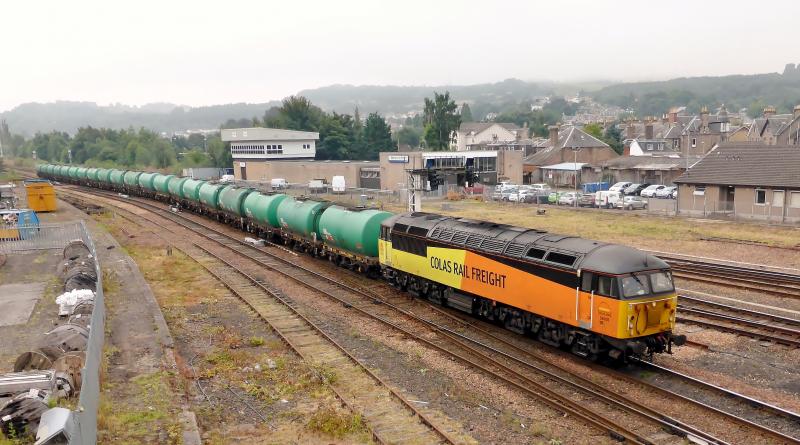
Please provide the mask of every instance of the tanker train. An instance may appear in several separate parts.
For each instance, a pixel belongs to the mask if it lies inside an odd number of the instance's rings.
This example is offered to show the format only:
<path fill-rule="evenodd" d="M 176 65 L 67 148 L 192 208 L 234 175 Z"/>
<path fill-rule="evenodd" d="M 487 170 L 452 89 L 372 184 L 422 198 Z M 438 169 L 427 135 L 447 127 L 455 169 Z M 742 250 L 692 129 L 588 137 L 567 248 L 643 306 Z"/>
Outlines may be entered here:
<path fill-rule="evenodd" d="M 677 300 L 669 265 L 656 257 L 633 248 L 513 226 L 425 213 L 394 214 L 374 209 L 347 208 L 330 202 L 260 192 L 250 189 L 157 173 L 43 164 L 36 167 L 39 177 L 157 199 L 202 214 L 271 240 L 276 241 L 375 278 L 381 277 L 396 287 L 437 304 L 451 307 L 503 325 L 512 331 L 535 338 L 592 360 L 626 361 L 627 357 L 640 357 L 666 352 L 685 342 L 685 336 L 672 334 L 676 318 Z"/>

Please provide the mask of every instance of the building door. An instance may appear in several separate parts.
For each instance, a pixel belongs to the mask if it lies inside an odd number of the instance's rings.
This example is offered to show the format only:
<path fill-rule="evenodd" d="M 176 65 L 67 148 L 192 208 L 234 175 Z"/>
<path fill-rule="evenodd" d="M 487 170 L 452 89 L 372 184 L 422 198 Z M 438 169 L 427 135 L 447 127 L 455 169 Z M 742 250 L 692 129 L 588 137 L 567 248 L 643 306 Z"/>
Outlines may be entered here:
<path fill-rule="evenodd" d="M 240 166 L 240 176 L 242 180 L 247 180 L 247 174 L 246 167 L 247 166 L 244 165 Z"/>
<path fill-rule="evenodd" d="M 721 192 L 723 193 L 722 206 L 721 210 L 728 212 L 733 212 L 734 210 L 735 187 L 731 186 L 726 186 Z"/>

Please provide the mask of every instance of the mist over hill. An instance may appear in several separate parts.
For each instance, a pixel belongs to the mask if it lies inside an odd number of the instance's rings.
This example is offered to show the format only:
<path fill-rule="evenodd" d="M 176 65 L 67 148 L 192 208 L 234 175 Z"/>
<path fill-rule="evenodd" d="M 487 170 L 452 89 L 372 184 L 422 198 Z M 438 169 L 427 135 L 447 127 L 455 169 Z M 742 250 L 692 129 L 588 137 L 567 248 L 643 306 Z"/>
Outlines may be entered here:
<path fill-rule="evenodd" d="M 779 112 L 790 112 L 795 105 L 800 104 L 800 67 L 789 63 L 782 73 L 680 78 L 663 81 L 623 83 L 595 82 L 574 83 L 538 82 L 509 79 L 500 82 L 468 85 L 415 86 L 334 85 L 297 92 L 324 110 L 350 114 L 358 107 L 363 117 L 374 110 L 385 116 L 422 110 L 425 97 L 432 97 L 434 92 L 448 91 L 457 104 L 468 102 L 475 119 L 483 119 L 489 112 L 500 113 L 525 109 L 528 103 L 540 96 L 570 96 L 579 93 L 592 97 L 599 103 L 632 109 L 640 116 L 664 114 L 671 106 L 687 106 L 690 111 L 697 111 L 702 106 L 714 107 L 724 103 L 730 111 L 747 107 L 751 115 L 756 115 L 767 105 L 777 106 Z M 140 106 L 115 105 L 101 106 L 91 102 L 59 101 L 51 103 L 27 103 L 0 114 L 0 119 L 5 119 L 13 133 L 31 137 L 37 132 L 62 131 L 74 134 L 78 128 L 87 126 L 117 129 L 142 127 L 158 132 L 171 132 L 193 129 L 214 129 L 229 120 L 263 118 L 267 110 L 280 105 L 280 101 L 261 103 L 241 103 L 196 107 L 188 107 L 167 103 L 153 103 Z"/>
<path fill-rule="evenodd" d="M 136 129 L 142 127 L 158 132 L 171 132 L 192 129 L 211 129 L 216 128 L 229 119 L 262 118 L 266 110 L 281 103 L 277 101 L 257 104 L 240 103 L 199 107 L 185 107 L 167 103 L 154 103 L 136 107 L 118 104 L 107 106 L 101 106 L 91 102 L 58 101 L 53 103 L 26 103 L 0 114 L 0 119 L 5 119 L 12 132 L 29 138 L 38 132 L 61 131 L 73 134 L 81 127 L 87 127 L 121 129 L 132 127 Z"/>
<path fill-rule="evenodd" d="M 703 105 L 714 106 L 725 104 L 728 110 L 737 110 L 746 107 L 751 115 L 756 115 L 767 105 L 777 106 L 779 112 L 790 112 L 794 106 L 800 103 L 800 69 L 793 64 L 787 64 L 782 74 L 778 73 L 679 78 L 665 81 L 624 83 L 608 86 L 591 94 L 598 102 L 633 109 L 640 115 L 661 115 L 673 106 L 687 106 L 690 111 L 698 111 Z"/>

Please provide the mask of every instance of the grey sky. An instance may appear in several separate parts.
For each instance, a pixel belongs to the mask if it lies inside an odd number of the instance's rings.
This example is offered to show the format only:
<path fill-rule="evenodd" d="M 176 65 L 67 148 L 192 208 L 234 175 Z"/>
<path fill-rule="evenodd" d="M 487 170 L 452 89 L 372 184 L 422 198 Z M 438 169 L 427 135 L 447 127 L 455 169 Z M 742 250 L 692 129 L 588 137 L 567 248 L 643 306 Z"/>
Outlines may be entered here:
<path fill-rule="evenodd" d="M 275 100 L 304 89 L 337 83 L 360 84 L 462 84 L 497 81 L 511 77 L 528 80 L 661 79 L 682 76 L 782 71 L 786 62 L 800 62 L 796 24 L 800 3 L 796 1 L 771 1 L 766 11 L 751 1 L 485 1 L 279 1 L 54 1 L 46 2 L 17 0 L 3 3 L 0 27 L 2 54 L 0 69 L 0 111 L 31 101 L 80 100 L 137 105 L 157 101 L 194 105 Z"/>

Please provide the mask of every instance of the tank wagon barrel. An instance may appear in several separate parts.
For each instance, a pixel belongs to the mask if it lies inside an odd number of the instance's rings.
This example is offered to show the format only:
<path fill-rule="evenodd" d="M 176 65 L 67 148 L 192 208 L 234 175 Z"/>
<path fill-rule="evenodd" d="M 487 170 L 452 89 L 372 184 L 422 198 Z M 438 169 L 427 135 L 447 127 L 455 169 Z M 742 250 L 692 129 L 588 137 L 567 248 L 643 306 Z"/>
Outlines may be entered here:
<path fill-rule="evenodd" d="M 219 197 L 219 204 L 222 210 L 237 217 L 245 217 L 244 207 L 244 203 L 247 197 L 255 191 L 249 188 L 226 187 L 221 193 Z"/>
<path fill-rule="evenodd" d="M 319 219 L 322 213 L 330 204 L 325 202 L 320 202 L 308 200 L 299 200 L 291 197 L 282 201 L 278 207 L 277 213 L 280 226 L 285 230 L 302 237 L 315 241 L 321 238 L 318 229 L 318 225 Z"/>
<path fill-rule="evenodd" d="M 221 193 L 227 186 L 219 184 L 213 184 L 205 181 L 199 188 L 199 202 L 208 209 L 215 210 L 219 210 L 220 208 L 219 198 Z"/>
<path fill-rule="evenodd" d="M 259 192 L 253 192 L 246 197 L 242 205 L 244 213 L 248 218 L 251 218 L 262 225 L 265 225 L 276 229 L 281 227 L 277 212 L 279 206 L 288 196 L 284 194 L 265 195 Z"/>
<path fill-rule="evenodd" d="M 381 223 L 393 215 L 388 212 L 378 210 L 362 209 L 349 209 L 335 205 L 325 210 L 319 220 L 319 231 L 324 241 L 328 244 L 353 252 L 372 257 L 378 257 L 378 240 L 381 228 Z"/>

